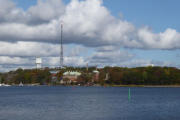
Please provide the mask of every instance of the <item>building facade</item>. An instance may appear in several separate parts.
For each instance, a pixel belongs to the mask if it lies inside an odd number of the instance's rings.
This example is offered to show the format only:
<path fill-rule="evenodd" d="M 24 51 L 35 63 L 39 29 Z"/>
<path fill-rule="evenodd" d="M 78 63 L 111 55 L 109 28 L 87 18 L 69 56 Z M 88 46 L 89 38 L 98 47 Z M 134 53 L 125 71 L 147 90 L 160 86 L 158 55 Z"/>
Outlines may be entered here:
<path fill-rule="evenodd" d="M 70 71 L 66 71 L 68 72 L 63 73 L 63 80 L 70 84 L 71 83 L 76 83 L 78 78 L 81 74 L 80 72 Z"/>

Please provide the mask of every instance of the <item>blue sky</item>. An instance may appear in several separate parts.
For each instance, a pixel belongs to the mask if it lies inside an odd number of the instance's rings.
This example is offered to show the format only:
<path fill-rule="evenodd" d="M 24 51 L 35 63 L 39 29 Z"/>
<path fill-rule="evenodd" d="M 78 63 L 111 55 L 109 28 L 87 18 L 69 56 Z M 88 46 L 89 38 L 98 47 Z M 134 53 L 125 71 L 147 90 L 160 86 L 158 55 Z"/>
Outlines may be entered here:
<path fill-rule="evenodd" d="M 179 8 L 180 1 L 178 0 L 104 0 L 103 2 L 104 6 L 106 6 L 115 17 L 119 17 L 119 14 L 122 14 L 124 19 L 134 24 L 139 27 L 146 25 L 152 28 L 153 32 L 161 32 L 165 30 L 167 28 L 172 28 L 178 30 L 176 31 L 180 31 L 180 14 L 179 16 L 180 6 Z M 131 50 L 127 50 L 132 52 L 137 55 L 136 57 L 138 58 L 155 60 L 162 61 L 172 61 L 177 63 L 180 64 L 179 59 L 177 56 L 180 52 L 179 50 L 144 50 L 135 49 Z M 27 9 L 31 6 L 36 4 L 38 2 L 35 0 L 14 0 L 18 6 L 26 10 Z M 63 0 L 64 3 L 67 4 L 71 1 L 69 0 Z"/>
<path fill-rule="evenodd" d="M 131 22 L 137 26 L 141 26 L 146 25 L 150 26 L 153 30 L 153 31 L 158 32 L 164 31 L 167 28 L 173 28 L 179 31 L 180 31 L 180 16 L 178 15 L 180 10 L 179 3 L 180 5 L 180 1 L 178 0 L 104 0 L 103 2 L 105 6 L 109 9 L 114 16 L 118 17 L 120 13 L 123 14 L 123 18 L 126 20 Z M 37 0 L 12 0 L 16 2 L 18 6 L 24 9 L 28 9 L 31 6 L 36 4 L 37 2 Z M 62 1 L 67 4 L 71 1 L 69 0 L 64 0 Z"/>
<path fill-rule="evenodd" d="M 124 36 L 116 37 L 113 33 L 109 34 L 114 36 L 106 36 L 109 38 L 107 41 L 102 38 L 102 36 L 99 36 L 92 39 L 83 36 L 88 31 L 84 28 L 79 30 L 84 34 L 79 33 L 77 34 L 81 36 L 74 36 L 70 37 L 66 36 L 67 42 L 65 47 L 66 51 L 65 55 L 68 56 L 74 54 L 78 54 L 78 57 L 83 57 L 85 63 L 88 59 L 95 58 L 99 59 L 96 61 L 102 61 L 102 58 L 109 58 L 111 53 L 112 60 L 108 62 L 113 64 L 114 59 L 118 57 L 123 57 L 115 62 L 119 63 L 121 62 L 124 64 L 116 64 L 122 66 L 128 64 L 128 61 L 134 63 L 134 61 L 152 61 L 147 63 L 162 63 L 169 63 L 170 66 L 180 67 L 180 46 L 180 40 L 179 36 L 180 28 L 180 14 L 179 16 L 180 6 L 179 8 L 180 0 L 103 0 L 103 4 L 95 6 L 99 9 L 98 7 L 105 7 L 107 10 L 105 11 L 101 8 L 100 8 L 101 12 L 97 11 L 97 14 L 103 14 L 108 16 L 106 12 L 111 12 L 110 13 L 109 17 L 114 16 L 116 20 L 111 23 L 105 20 L 105 22 L 109 23 L 109 26 L 116 26 L 115 23 L 121 27 L 120 32 L 121 32 L 122 26 L 127 27 L 125 30 L 127 29 L 130 31 L 126 31 Z M 22 8 L 26 12 L 32 6 L 37 6 L 37 0 L 10 0 L 17 4 L 16 8 Z M 29 11 L 33 14 L 28 22 L 22 22 L 21 24 L 24 25 L 31 26 L 31 24 L 40 24 L 37 22 L 41 22 L 46 25 L 47 18 L 42 18 L 41 14 L 45 14 L 43 12 L 40 14 L 33 13 L 33 11 Z M 103 43 L 102 45 L 99 38 L 106 42 L 104 47 L 108 48 L 115 47 L 115 49 L 108 51 L 105 50 L 102 52 Z M 86 11 L 91 13 L 89 9 L 79 8 L 78 7 L 74 10 Z M 63 0 L 63 1 L 67 7 L 72 0 Z M 135 35 L 142 30 L 143 36 Z M 106 30 L 105 33 L 100 32 L 96 35 L 106 35 Z M 111 29 L 116 31 L 113 31 L 117 33 L 118 27 L 116 27 Z M 122 37 L 130 39 L 128 42 L 123 40 Z M 98 4 L 97 0 L 93 0 L 92 4 Z M 71 33 L 75 31 L 73 27 L 74 23 L 73 19 L 72 29 Z M 130 40 L 131 38 L 135 39 L 136 44 Z M 123 25 L 117 24 L 117 21 L 121 21 Z M 76 23 L 82 22 L 81 25 L 86 25 L 81 20 Z M 68 39 L 73 39 L 78 40 L 77 43 L 73 40 Z M 55 13 L 60 16 L 63 13 Z M 5 19 L 7 23 L 11 20 Z M 71 20 L 66 23 L 71 24 Z M 28 39 L 30 37 L 26 37 L 24 41 Z M 26 18 L 23 18 L 24 20 L 19 21 L 25 21 Z M 57 20 L 57 18 L 49 18 L 53 19 Z M 113 41 L 117 41 L 117 45 Z M 89 30 L 87 35 L 90 35 Z M 75 57 L 71 62 L 74 62 Z M 90 4 L 87 1 L 86 4 Z M 130 24 L 132 25 L 127 25 L 126 23 Z M 127 33 L 130 36 L 126 36 Z M 170 34 L 170 38 L 167 36 Z M 150 41 L 152 36 L 152 42 Z M 77 5 L 82 3 L 79 2 Z M 68 16 L 65 14 L 66 18 Z M 74 17 L 72 13 L 72 18 Z M 102 27 L 101 25 L 97 27 Z M 33 39 L 29 41 L 34 41 Z M 115 54 L 117 50 L 117 55 Z M 100 28 L 96 29 L 101 30 Z M 96 44 L 96 40 L 97 42 L 97 47 Z M 163 35 L 163 39 L 161 38 Z M 108 29 L 109 27 L 105 28 Z M 108 41 L 113 40 L 110 42 Z M 61 1 L 57 0 L 55 1 Z M 42 40 L 39 41 L 42 42 Z M 72 63 L 69 64 L 72 65 Z"/>
<path fill-rule="evenodd" d="M 108 7 L 112 13 L 113 15 L 117 16 L 119 13 L 120 12 L 123 14 L 124 18 L 125 19 L 137 25 L 138 26 L 146 25 L 150 26 L 153 30 L 153 31 L 158 32 L 164 31 L 167 27 L 173 28 L 179 31 L 180 29 L 180 23 L 177 21 L 180 21 L 180 16 L 178 15 L 180 10 L 179 3 L 180 5 L 180 1 L 178 0 L 104 0 L 104 5 Z"/>

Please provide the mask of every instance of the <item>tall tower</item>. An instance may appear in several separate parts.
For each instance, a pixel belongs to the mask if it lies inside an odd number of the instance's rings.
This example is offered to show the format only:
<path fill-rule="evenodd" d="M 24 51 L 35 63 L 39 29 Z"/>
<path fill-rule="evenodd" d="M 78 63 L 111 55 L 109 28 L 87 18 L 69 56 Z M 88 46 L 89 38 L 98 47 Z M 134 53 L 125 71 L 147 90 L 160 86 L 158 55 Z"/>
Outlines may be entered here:
<path fill-rule="evenodd" d="M 88 65 L 88 62 L 87 62 L 86 66 L 86 70 L 88 73 L 88 67 L 89 69 Z"/>
<path fill-rule="evenodd" d="M 63 65 L 63 60 L 64 62 L 63 53 L 63 23 L 61 23 L 61 34 L 60 47 L 60 66 L 62 69 Z"/>
<path fill-rule="evenodd" d="M 36 60 L 36 67 L 37 69 L 41 69 L 42 67 L 41 63 L 42 65 L 42 59 L 39 57 L 37 57 Z"/>

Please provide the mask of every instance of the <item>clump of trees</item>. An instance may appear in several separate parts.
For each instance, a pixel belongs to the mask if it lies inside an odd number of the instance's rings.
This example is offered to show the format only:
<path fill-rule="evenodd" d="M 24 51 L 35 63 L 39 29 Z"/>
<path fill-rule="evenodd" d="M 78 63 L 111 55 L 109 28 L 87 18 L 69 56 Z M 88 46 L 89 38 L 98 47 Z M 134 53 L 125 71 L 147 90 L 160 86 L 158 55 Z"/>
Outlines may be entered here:
<path fill-rule="evenodd" d="M 172 67 L 143 67 L 131 68 L 111 67 L 103 67 L 105 68 L 98 69 L 100 73 L 99 76 L 99 80 L 94 82 L 96 82 L 96 84 L 107 85 L 105 84 L 114 85 L 180 85 L 180 70 L 176 68 Z M 11 71 L 7 73 L 0 73 L 0 83 L 13 84 L 18 84 L 22 82 L 24 84 L 36 84 L 45 85 L 50 84 L 52 83 L 50 70 L 54 70 L 53 69 L 45 68 L 47 69 L 39 70 L 34 69 L 28 70 L 18 69 L 15 71 Z M 77 81 L 77 85 L 79 83 L 83 85 L 88 84 L 86 83 L 92 82 L 93 76 L 92 71 L 95 70 L 95 67 L 92 67 L 87 71 L 85 67 L 83 68 L 67 67 L 66 69 L 62 69 L 57 75 L 58 79 L 59 82 L 64 72 L 69 71 L 78 71 L 82 73 L 82 75 L 78 77 Z M 107 80 L 107 76 L 108 74 L 108 78 Z"/>
<path fill-rule="evenodd" d="M 180 85 L 180 70 L 176 68 L 170 67 L 153 67 L 149 66 L 149 67 L 128 68 L 112 67 L 106 67 L 103 69 L 101 69 L 100 76 L 100 80 L 103 84 L 102 80 L 103 81 L 107 84 L 124 85 Z M 105 79 L 105 73 L 109 73 L 109 79 L 106 81 L 103 80 L 104 77 Z"/>
<path fill-rule="evenodd" d="M 85 85 L 88 83 L 91 83 L 93 78 L 92 79 L 92 74 L 90 73 L 82 73 L 78 78 L 77 80 L 78 84 Z"/>
<path fill-rule="evenodd" d="M 26 84 L 38 84 L 42 85 L 50 83 L 51 79 L 51 75 L 49 71 L 49 69 L 41 70 L 35 70 L 37 69 L 29 70 L 24 70 L 20 68 L 15 71 L 12 71 L 8 73 L 1 74 L 1 83 L 12 84 L 17 84 L 21 83 Z"/>

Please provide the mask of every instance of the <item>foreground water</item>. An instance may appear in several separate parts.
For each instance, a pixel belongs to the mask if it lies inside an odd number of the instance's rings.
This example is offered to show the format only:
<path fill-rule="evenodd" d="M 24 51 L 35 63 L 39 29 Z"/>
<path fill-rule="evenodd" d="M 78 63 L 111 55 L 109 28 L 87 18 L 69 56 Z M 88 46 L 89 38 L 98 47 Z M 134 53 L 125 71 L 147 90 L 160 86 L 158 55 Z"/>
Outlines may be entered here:
<path fill-rule="evenodd" d="M 103 88 L 105 87 L 0 87 L 0 120 L 180 120 L 180 88 L 131 88 L 131 101 L 128 100 L 128 88 L 109 87 Z"/>

